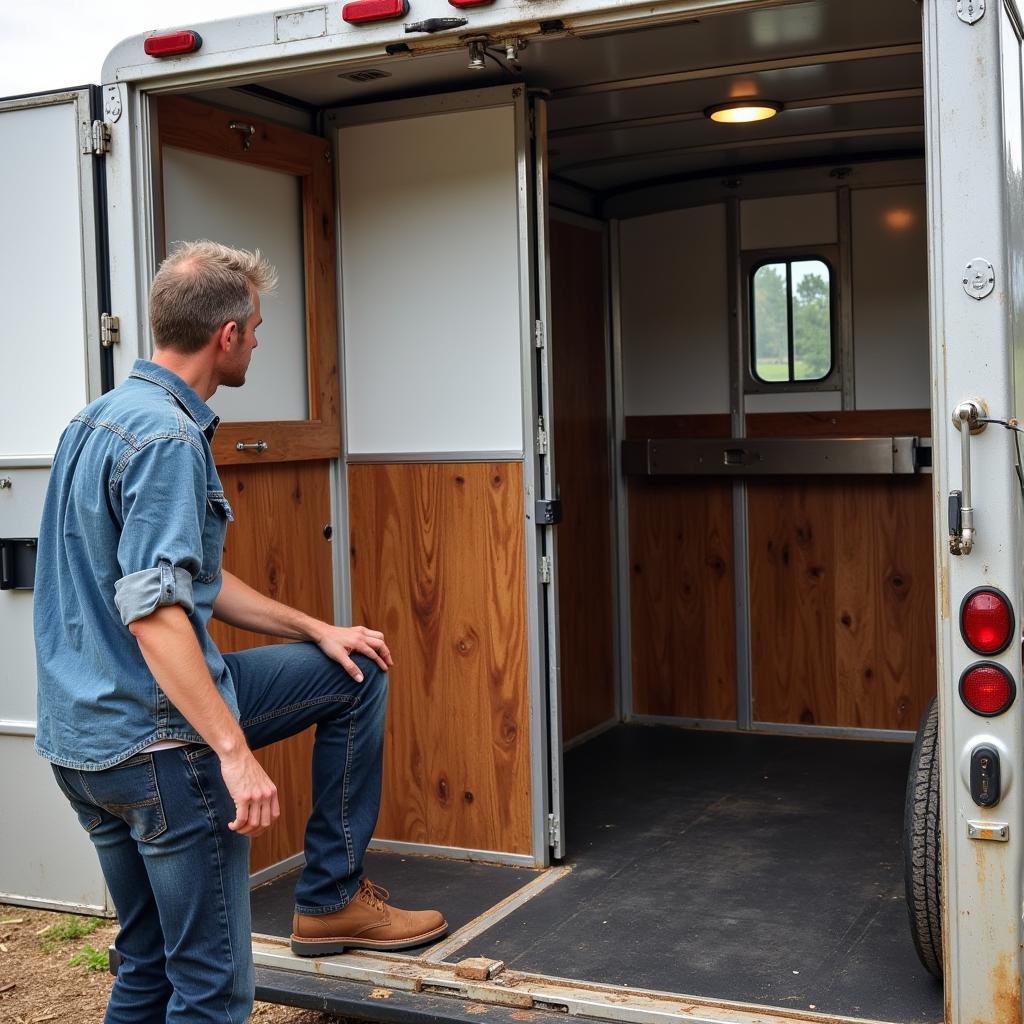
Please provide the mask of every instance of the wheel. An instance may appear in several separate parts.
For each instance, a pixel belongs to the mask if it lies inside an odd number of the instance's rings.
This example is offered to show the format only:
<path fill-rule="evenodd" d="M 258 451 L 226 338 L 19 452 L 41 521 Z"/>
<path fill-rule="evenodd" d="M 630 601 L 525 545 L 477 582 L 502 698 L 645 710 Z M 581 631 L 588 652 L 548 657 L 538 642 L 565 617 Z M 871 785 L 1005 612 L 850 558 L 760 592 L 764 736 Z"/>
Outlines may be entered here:
<path fill-rule="evenodd" d="M 937 700 L 933 698 L 926 710 L 918 730 L 912 754 L 906 792 L 903 843 L 906 897 L 910 926 L 916 950 L 923 966 L 936 978 L 941 979 L 943 974 L 941 896 L 942 875 L 940 818 L 938 716 Z"/>

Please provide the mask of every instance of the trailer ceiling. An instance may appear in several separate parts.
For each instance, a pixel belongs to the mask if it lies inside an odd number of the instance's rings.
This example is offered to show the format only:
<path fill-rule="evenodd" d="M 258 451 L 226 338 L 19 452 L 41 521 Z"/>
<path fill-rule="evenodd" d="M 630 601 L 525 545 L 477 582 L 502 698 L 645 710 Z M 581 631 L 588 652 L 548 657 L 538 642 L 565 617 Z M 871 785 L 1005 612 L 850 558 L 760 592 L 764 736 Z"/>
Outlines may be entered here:
<path fill-rule="evenodd" d="M 427 56 L 385 55 L 363 66 L 260 81 L 260 85 L 319 108 L 522 80 L 530 87 L 549 91 L 550 166 L 553 177 L 606 194 L 647 182 L 782 163 L 836 161 L 924 151 L 920 7 L 914 0 L 816 0 L 760 10 L 744 10 L 640 30 L 533 37 L 521 52 L 522 75 L 510 73 L 489 57 L 486 71 L 469 71 L 465 47 Z M 711 122 L 702 113 L 710 105 L 753 96 L 785 105 L 776 118 L 754 124 L 724 125 Z M 345 76 L 371 68 L 387 76 L 358 82 Z"/>

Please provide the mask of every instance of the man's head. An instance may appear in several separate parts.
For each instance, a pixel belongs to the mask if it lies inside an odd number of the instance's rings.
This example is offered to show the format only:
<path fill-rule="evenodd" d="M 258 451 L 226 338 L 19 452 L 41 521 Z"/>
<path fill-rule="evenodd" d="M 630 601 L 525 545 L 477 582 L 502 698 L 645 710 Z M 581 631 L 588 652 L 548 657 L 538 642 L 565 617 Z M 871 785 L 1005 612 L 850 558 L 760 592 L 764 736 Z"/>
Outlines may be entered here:
<path fill-rule="evenodd" d="M 243 383 L 252 350 L 256 345 L 255 329 L 260 322 L 259 295 L 274 289 L 277 279 L 276 271 L 256 250 L 251 252 L 204 240 L 179 244 L 160 266 L 150 291 L 150 320 L 156 349 L 187 357 L 207 353 L 215 363 L 216 384 L 239 386 Z"/>

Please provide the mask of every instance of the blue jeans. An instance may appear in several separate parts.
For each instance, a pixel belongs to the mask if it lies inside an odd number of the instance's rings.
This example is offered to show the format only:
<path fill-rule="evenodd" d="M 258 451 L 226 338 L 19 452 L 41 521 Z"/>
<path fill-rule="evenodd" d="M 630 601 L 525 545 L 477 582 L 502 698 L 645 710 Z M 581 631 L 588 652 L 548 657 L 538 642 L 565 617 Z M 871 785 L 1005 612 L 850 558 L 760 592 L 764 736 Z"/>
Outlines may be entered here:
<path fill-rule="evenodd" d="M 249 1019 L 254 993 L 248 877 L 249 840 L 227 829 L 236 812 L 221 776 L 218 759 L 207 746 L 189 746 L 138 755 L 110 769 L 88 772 L 53 766 L 54 773 L 95 847 L 121 924 L 116 946 L 121 962 L 105 1016 L 105 1024 L 242 1024 Z M 270 646 L 224 656 L 235 683 L 243 731 L 254 750 L 316 724 L 312 771 L 312 809 L 305 835 L 305 866 L 295 889 L 296 909 L 305 913 L 327 913 L 345 906 L 359 887 L 362 861 L 379 813 L 387 676 L 371 660 L 354 655 L 365 679 L 359 684 L 311 643 Z"/>

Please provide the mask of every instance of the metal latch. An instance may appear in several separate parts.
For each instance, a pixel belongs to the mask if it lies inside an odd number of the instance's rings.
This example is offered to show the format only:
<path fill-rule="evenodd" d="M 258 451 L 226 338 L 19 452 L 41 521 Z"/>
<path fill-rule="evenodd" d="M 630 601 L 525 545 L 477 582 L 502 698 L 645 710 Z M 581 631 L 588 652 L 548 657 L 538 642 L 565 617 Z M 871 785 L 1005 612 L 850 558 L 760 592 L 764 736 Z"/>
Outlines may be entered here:
<path fill-rule="evenodd" d="M 100 120 L 92 121 L 88 152 L 94 155 L 102 155 L 111 153 L 111 124 Z"/>
<path fill-rule="evenodd" d="M 534 329 L 534 333 L 535 347 L 539 350 L 545 348 L 545 335 L 544 322 L 541 319 L 535 320 Z"/>
<path fill-rule="evenodd" d="M 108 313 L 102 313 L 100 319 L 100 339 L 102 347 L 106 348 L 110 348 L 119 342 L 119 317 Z"/>
<path fill-rule="evenodd" d="M 949 547 L 951 554 L 958 556 L 971 554 L 976 535 L 973 517 L 974 509 L 972 505 L 970 447 L 972 434 L 982 432 L 987 427 L 983 419 L 985 411 L 980 400 L 968 400 L 958 404 L 953 413 L 953 423 L 961 434 L 961 462 L 962 474 L 961 489 L 951 491 L 949 498 Z"/>
<path fill-rule="evenodd" d="M 557 498 L 556 499 L 538 500 L 535 503 L 535 521 L 538 526 L 551 525 L 556 525 L 562 521 L 562 506 L 561 499 Z"/>
<path fill-rule="evenodd" d="M 548 454 L 548 434 L 545 426 L 543 417 L 539 417 L 538 422 L 537 439 L 536 443 L 537 447 L 537 455 L 544 456 Z"/>
<path fill-rule="evenodd" d="M 542 584 L 551 584 L 552 572 L 551 558 L 546 555 L 539 556 L 538 565 L 539 579 Z"/>

